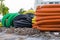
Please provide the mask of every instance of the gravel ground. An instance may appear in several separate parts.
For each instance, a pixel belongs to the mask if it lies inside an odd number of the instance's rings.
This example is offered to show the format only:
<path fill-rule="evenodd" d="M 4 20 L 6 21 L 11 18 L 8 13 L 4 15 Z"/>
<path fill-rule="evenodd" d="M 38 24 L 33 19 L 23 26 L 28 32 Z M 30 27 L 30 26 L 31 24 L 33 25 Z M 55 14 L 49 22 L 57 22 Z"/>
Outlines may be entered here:
<path fill-rule="evenodd" d="M 60 32 L 42 32 L 38 30 L 30 28 L 0 28 L 0 40 L 60 40 Z"/>

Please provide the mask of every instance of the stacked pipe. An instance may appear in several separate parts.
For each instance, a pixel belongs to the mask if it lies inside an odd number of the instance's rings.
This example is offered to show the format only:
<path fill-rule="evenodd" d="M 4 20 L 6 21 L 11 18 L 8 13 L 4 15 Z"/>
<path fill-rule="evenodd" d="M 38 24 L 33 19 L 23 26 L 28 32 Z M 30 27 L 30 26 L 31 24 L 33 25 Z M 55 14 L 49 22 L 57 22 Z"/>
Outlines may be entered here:
<path fill-rule="evenodd" d="M 40 7 L 40 6 L 37 7 L 35 15 L 36 15 L 36 22 L 37 23 L 33 24 L 33 28 L 40 29 L 38 30 L 45 31 L 60 31 L 60 4 L 51 4 L 47 5 L 44 5 Z"/>
<path fill-rule="evenodd" d="M 13 19 L 20 14 L 16 13 L 9 13 L 5 15 L 4 15 L 2 19 L 2 23 L 3 27 L 11 28 L 9 27 L 13 26 Z"/>

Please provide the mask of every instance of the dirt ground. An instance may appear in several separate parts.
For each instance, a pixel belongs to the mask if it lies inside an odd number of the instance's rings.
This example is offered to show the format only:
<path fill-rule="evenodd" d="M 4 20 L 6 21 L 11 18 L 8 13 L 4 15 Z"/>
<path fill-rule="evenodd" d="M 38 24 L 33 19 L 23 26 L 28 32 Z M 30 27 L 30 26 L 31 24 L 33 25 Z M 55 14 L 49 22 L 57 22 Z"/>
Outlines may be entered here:
<path fill-rule="evenodd" d="M 42 32 L 39 30 L 34 29 L 30 28 L 0 28 L 0 40 L 60 40 L 60 32 Z"/>

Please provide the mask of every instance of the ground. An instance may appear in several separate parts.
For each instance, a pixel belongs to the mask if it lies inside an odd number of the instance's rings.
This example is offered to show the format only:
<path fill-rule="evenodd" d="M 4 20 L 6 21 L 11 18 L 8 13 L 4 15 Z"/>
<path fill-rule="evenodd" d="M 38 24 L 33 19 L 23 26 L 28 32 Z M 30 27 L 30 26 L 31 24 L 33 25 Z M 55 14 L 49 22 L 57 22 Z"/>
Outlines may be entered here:
<path fill-rule="evenodd" d="M 39 30 L 34 29 L 30 28 L 0 28 L 0 40 L 60 40 L 60 33 L 59 35 L 60 32 L 51 32 L 52 33 L 48 32 L 42 32 Z M 55 33 L 55 35 L 53 34 Z"/>

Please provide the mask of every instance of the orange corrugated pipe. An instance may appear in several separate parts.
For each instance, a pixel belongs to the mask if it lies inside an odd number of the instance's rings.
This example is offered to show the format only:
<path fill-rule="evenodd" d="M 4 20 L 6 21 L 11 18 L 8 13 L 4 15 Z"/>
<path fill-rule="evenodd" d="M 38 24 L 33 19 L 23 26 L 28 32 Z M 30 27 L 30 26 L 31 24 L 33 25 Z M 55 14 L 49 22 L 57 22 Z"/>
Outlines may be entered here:
<path fill-rule="evenodd" d="M 60 4 L 54 4 L 52 5 L 51 3 L 50 5 L 46 5 L 40 6 L 37 7 L 35 15 L 36 15 L 36 22 L 37 23 L 33 24 L 33 28 L 40 29 L 38 30 L 45 31 L 60 31 Z"/>
<path fill-rule="evenodd" d="M 55 19 L 60 19 L 60 16 L 45 16 L 41 17 L 37 16 L 36 21 L 48 20 Z"/>
<path fill-rule="evenodd" d="M 36 16 L 60 16 L 60 13 L 35 13 Z"/>
<path fill-rule="evenodd" d="M 45 13 L 60 13 L 60 8 L 43 8 L 36 10 L 36 12 Z"/>
<path fill-rule="evenodd" d="M 60 4 L 48 4 L 50 5 L 47 4 L 45 5 L 44 5 L 40 8 L 60 8 Z"/>
<path fill-rule="evenodd" d="M 60 31 L 60 28 L 54 28 L 56 27 L 52 28 L 50 28 L 44 27 L 46 28 L 38 27 L 36 28 L 42 31 Z"/>
<path fill-rule="evenodd" d="M 45 25 L 52 24 L 60 24 L 60 19 L 55 20 L 55 19 L 51 20 L 47 20 L 37 21 L 36 24 L 41 24 L 39 25 L 45 24 L 43 25 L 47 24 Z"/>

